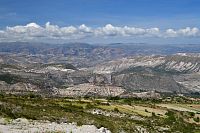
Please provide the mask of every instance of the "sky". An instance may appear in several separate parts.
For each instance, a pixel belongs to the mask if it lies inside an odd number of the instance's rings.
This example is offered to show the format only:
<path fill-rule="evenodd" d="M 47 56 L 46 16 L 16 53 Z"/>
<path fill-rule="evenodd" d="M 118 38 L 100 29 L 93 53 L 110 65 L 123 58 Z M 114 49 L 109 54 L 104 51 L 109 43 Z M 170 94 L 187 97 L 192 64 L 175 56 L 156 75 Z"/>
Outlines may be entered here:
<path fill-rule="evenodd" d="M 104 43 L 124 42 L 161 43 L 200 43 L 200 0 L 17 0 L 0 0 L 0 42 L 15 41 L 29 41 L 52 42 L 74 42 L 72 41 L 81 42 Z"/>

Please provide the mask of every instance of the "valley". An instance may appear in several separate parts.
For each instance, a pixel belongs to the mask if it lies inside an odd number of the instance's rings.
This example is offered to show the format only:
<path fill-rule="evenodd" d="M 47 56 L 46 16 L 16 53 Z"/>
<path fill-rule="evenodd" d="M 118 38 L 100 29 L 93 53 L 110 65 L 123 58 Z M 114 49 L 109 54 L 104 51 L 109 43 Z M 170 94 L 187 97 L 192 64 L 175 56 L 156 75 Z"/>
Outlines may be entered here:
<path fill-rule="evenodd" d="M 165 46 L 160 46 L 161 52 L 157 53 L 154 48 L 156 46 L 146 47 L 132 44 L 130 48 L 122 47 L 123 44 L 95 45 L 78 43 L 64 44 L 44 44 L 24 43 L 17 42 L 15 43 L 0 44 L 0 118 L 0 132 L 10 131 L 17 132 L 40 132 L 41 130 L 39 125 L 43 126 L 44 132 L 70 132 L 77 133 L 81 131 L 103 133 L 124 133 L 122 132 L 131 133 L 160 133 L 162 132 L 169 133 L 178 131 L 184 133 L 192 132 L 197 133 L 200 131 L 199 115 L 200 111 L 199 105 L 200 99 L 200 57 L 196 50 L 191 49 L 187 47 L 183 48 L 178 47 L 172 52 L 166 53 Z M 139 51 L 139 49 L 143 49 L 151 53 Z M 133 51 L 136 46 L 138 51 Z"/>

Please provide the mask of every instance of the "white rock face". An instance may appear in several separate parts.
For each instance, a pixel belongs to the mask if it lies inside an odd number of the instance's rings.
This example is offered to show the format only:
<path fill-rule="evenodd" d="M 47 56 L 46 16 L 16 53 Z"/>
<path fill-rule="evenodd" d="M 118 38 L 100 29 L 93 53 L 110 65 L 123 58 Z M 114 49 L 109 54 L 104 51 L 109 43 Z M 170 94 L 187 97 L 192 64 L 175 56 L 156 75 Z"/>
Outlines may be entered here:
<path fill-rule="evenodd" d="M 112 86 L 96 86 L 92 84 L 86 83 L 84 84 L 82 84 L 71 87 L 65 89 L 61 89 L 59 90 L 59 94 L 65 96 L 81 96 L 90 95 L 107 96 L 117 96 L 123 93 L 125 90 L 120 87 Z"/>
<path fill-rule="evenodd" d="M 0 63 L 3 63 L 4 61 L 1 57 L 0 59 Z"/>
<path fill-rule="evenodd" d="M 197 61 L 196 63 L 186 62 L 182 62 L 184 61 L 179 62 L 171 61 L 172 62 L 167 62 L 166 67 L 166 69 L 169 69 L 178 71 L 182 72 L 180 71 L 188 71 L 199 72 L 199 70 L 200 66 L 199 68 Z"/>
<path fill-rule="evenodd" d="M 195 56 L 184 54 L 176 54 L 178 55 L 166 56 L 138 56 L 130 58 L 124 58 L 98 65 L 92 69 L 94 73 L 104 74 L 107 73 L 118 72 L 127 69 L 131 67 L 153 67 L 151 68 L 158 67 L 163 67 L 163 69 L 168 70 L 175 70 L 180 72 L 185 71 L 196 72 L 200 72 L 200 56 L 194 55 Z"/>
<path fill-rule="evenodd" d="M 26 72 L 39 73 L 46 73 L 54 71 L 66 72 L 70 72 L 68 73 L 73 72 L 76 70 L 69 69 L 65 69 L 60 67 L 48 66 L 48 67 L 36 70 L 35 69 L 27 70 L 26 71 Z"/>
<path fill-rule="evenodd" d="M 15 91 L 13 90 L 18 91 L 28 91 L 37 92 L 37 88 L 39 88 L 35 85 L 33 85 L 29 83 L 24 83 L 20 82 L 13 84 L 11 84 L 11 85 L 3 81 L 0 81 L 0 90 L 3 91 Z"/>
<path fill-rule="evenodd" d="M 70 69 L 66 69 L 58 67 L 50 66 L 49 66 L 45 69 L 48 71 L 52 71 L 50 70 L 54 71 L 58 71 L 69 72 L 74 72 L 74 70 Z"/>
<path fill-rule="evenodd" d="M 200 92 L 200 74 L 196 73 L 197 74 L 187 74 L 176 76 L 174 76 L 174 78 L 176 81 L 177 82 L 185 87 L 189 90 L 195 92 Z"/>
<path fill-rule="evenodd" d="M 103 64 L 96 66 L 98 67 L 93 68 L 94 72 L 97 73 L 102 74 L 106 73 L 110 73 L 123 70 L 126 69 L 128 69 L 130 67 L 145 66 L 150 67 L 154 67 L 159 65 L 165 62 L 164 57 L 160 56 L 136 56 L 138 57 L 128 58 L 124 58 L 117 60 L 108 62 L 108 63 Z"/>
<path fill-rule="evenodd" d="M 0 132 L 5 133 L 29 133 L 50 132 L 54 132 L 77 133 L 111 133 L 109 130 L 103 127 L 99 128 L 99 129 L 93 125 L 87 125 L 77 126 L 76 124 L 70 123 L 64 123 L 58 124 L 53 122 L 43 121 L 28 121 L 27 119 L 19 118 L 14 120 L 9 124 L 1 124 L 0 122 Z"/>
<path fill-rule="evenodd" d="M 178 54 L 174 54 L 177 55 L 189 57 L 200 57 L 200 53 L 176 53 Z"/>

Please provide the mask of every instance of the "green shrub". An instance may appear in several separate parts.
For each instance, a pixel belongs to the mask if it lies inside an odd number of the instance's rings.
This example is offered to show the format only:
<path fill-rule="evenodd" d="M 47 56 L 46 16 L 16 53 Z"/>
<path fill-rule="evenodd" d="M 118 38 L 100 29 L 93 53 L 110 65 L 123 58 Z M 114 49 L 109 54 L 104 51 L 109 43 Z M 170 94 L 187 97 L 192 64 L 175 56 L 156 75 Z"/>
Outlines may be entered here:
<path fill-rule="evenodd" d="M 21 78 L 18 76 L 7 73 L 3 74 L 0 74 L 0 81 L 4 81 L 9 84 L 12 84 L 20 81 Z"/>
<path fill-rule="evenodd" d="M 156 116 L 155 112 L 152 112 L 152 117 L 155 117 Z"/>
<path fill-rule="evenodd" d="M 174 112 L 169 110 L 169 111 L 164 114 L 168 116 L 169 117 L 165 118 L 164 122 L 166 123 L 164 124 L 170 125 L 174 122 L 176 121 L 175 113 Z"/>
<path fill-rule="evenodd" d="M 115 107 L 114 110 L 115 112 L 119 112 L 119 109 Z"/>
<path fill-rule="evenodd" d="M 196 122 L 200 122 L 199 117 L 197 117 L 192 119 Z"/>
<path fill-rule="evenodd" d="M 195 113 L 193 112 L 189 112 L 190 117 L 194 117 L 195 115 Z"/>
<path fill-rule="evenodd" d="M 86 103 L 88 104 L 84 107 L 87 109 L 90 109 L 95 108 L 93 107 L 95 106 L 90 103 Z"/>
<path fill-rule="evenodd" d="M 124 99 L 123 102 L 129 105 L 131 105 L 132 101 L 132 99 L 128 98 L 126 99 Z"/>
<path fill-rule="evenodd" d="M 106 99 L 111 100 L 119 100 L 121 98 L 117 96 L 115 97 L 109 97 Z"/>
<path fill-rule="evenodd" d="M 3 93 L 0 92 L 0 98 L 4 98 L 5 97 Z"/>

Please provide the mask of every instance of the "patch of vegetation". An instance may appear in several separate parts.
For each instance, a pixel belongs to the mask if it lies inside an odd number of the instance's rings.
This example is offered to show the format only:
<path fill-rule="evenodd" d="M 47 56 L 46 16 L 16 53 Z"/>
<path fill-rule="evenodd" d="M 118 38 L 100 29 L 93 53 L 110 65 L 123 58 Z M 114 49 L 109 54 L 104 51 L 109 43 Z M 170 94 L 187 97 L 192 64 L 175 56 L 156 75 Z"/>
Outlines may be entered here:
<path fill-rule="evenodd" d="M 119 109 L 115 107 L 114 110 L 114 112 L 119 112 Z"/>
<path fill-rule="evenodd" d="M 90 103 L 87 103 L 86 107 L 84 108 L 89 109 L 91 109 L 95 107 L 95 106 Z"/>
<path fill-rule="evenodd" d="M 192 119 L 196 122 L 200 122 L 200 121 L 199 117 L 197 117 Z"/>
<path fill-rule="evenodd" d="M 78 70 L 77 69 L 77 68 L 71 64 L 67 63 L 66 64 L 64 63 L 53 63 L 49 64 L 45 64 L 41 66 L 46 67 L 51 66 L 60 67 L 66 69 Z"/>
<path fill-rule="evenodd" d="M 165 115 L 167 115 L 167 117 L 168 118 L 164 119 L 164 123 L 168 125 L 176 121 L 175 114 L 174 112 L 169 110 Z"/>
<path fill-rule="evenodd" d="M 172 132 L 179 131 L 184 133 L 193 132 L 195 131 L 195 125 L 190 123 L 186 123 L 184 120 L 184 117 L 180 114 L 182 113 L 175 112 L 170 110 L 166 113 L 167 117 L 168 118 L 165 118 L 163 122 L 170 127 L 171 127 L 171 130 Z"/>
<path fill-rule="evenodd" d="M 1 64 L 0 62 L 0 69 L 6 68 L 10 68 L 19 70 L 20 68 L 18 66 L 9 64 Z"/>
<path fill-rule="evenodd" d="M 4 81 L 9 84 L 13 84 L 19 82 L 21 78 L 22 77 L 14 75 L 7 73 L 3 74 L 0 74 L 0 81 Z"/>
<path fill-rule="evenodd" d="M 195 115 L 195 113 L 193 112 L 189 112 L 190 117 L 194 117 Z"/>

